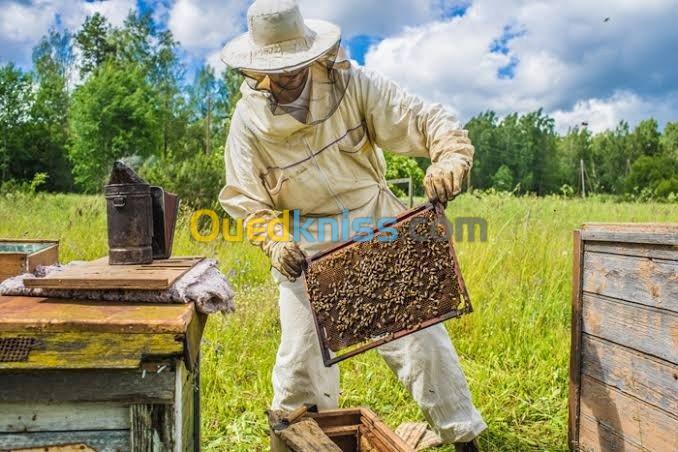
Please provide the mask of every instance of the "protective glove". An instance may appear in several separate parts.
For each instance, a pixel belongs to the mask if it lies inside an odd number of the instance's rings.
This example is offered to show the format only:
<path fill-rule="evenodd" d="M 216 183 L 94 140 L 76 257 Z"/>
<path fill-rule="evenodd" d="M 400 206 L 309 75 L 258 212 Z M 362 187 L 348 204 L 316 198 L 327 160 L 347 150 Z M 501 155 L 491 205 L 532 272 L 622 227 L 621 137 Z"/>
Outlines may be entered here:
<path fill-rule="evenodd" d="M 301 275 L 306 265 L 306 256 L 296 243 L 291 241 L 281 242 L 270 241 L 263 247 L 264 251 L 268 254 L 271 260 L 271 265 L 279 271 L 283 275 L 293 282 Z"/>
<path fill-rule="evenodd" d="M 462 160 L 442 160 L 433 164 L 427 169 L 424 184 L 427 195 L 431 202 L 439 202 L 443 204 L 455 198 L 461 191 L 461 184 L 468 169 L 468 164 Z"/>
<path fill-rule="evenodd" d="M 264 209 L 252 213 L 245 221 L 245 228 L 251 222 L 257 221 L 260 225 L 256 228 L 253 228 L 254 236 L 248 237 L 252 244 L 261 248 L 264 253 L 270 258 L 272 266 L 291 281 L 295 281 L 302 273 L 306 265 L 306 256 L 296 243 L 290 240 L 291 236 L 285 234 L 285 230 L 289 231 L 289 224 L 285 227 L 282 221 L 280 221 L 280 212 Z"/>

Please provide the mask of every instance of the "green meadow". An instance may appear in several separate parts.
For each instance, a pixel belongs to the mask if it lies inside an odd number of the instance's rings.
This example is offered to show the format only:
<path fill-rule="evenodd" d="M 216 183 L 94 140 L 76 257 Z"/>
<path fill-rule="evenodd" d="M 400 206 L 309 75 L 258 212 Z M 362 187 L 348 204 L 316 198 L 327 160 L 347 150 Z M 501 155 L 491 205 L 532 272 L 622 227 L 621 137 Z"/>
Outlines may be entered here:
<path fill-rule="evenodd" d="M 567 391 L 570 330 L 570 310 L 572 259 L 572 231 L 585 222 L 678 222 L 678 209 L 675 204 L 613 202 L 602 198 L 580 199 L 521 197 L 498 194 L 463 195 L 447 207 L 449 217 L 483 217 L 488 225 L 487 242 L 462 240 L 455 244 L 474 308 L 472 315 L 446 323 L 459 354 L 476 403 L 489 427 L 480 439 L 483 450 L 567 450 Z M 271 397 L 270 376 L 279 339 L 276 288 L 269 275 L 269 265 L 263 253 L 247 243 L 230 243 L 220 240 L 204 244 L 190 239 L 188 211 L 183 211 L 178 224 L 174 255 L 203 255 L 217 259 L 237 292 L 237 313 L 210 317 L 203 346 L 202 383 L 202 449 L 216 451 L 254 451 L 267 449 L 267 424 L 264 412 Z M 59 238 L 62 262 L 96 258 L 106 254 L 106 222 L 103 197 L 79 195 L 10 194 L 0 197 L 0 238 Z M 395 428 L 400 422 L 422 419 L 416 405 L 374 351 L 342 362 L 342 406 L 368 406 Z"/>

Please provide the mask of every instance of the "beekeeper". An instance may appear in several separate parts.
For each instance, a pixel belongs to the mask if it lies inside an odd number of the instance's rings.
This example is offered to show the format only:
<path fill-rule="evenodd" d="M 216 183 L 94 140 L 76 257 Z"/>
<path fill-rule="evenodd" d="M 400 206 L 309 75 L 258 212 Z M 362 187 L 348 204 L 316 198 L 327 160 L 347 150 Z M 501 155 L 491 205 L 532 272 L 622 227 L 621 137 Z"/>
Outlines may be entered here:
<path fill-rule="evenodd" d="M 248 32 L 230 41 L 222 50 L 222 59 L 229 67 L 236 68 L 246 77 L 231 122 L 225 154 L 227 184 L 220 193 L 220 202 L 230 216 L 259 224 L 259 234 L 254 241 L 271 259 L 273 276 L 279 286 L 279 301 L 282 336 L 273 373 L 273 409 L 291 410 L 305 403 L 316 403 L 320 409 L 336 408 L 340 391 L 338 367 L 324 367 L 302 278 L 306 257 L 332 245 L 331 234 L 322 235 L 316 221 L 309 226 L 311 234 L 302 235 L 299 243 L 266 233 L 266 224 L 279 218 L 285 210 L 298 209 L 302 220 L 339 217 L 347 211 L 351 219 L 392 217 L 406 209 L 386 185 L 383 149 L 402 155 L 432 159 L 424 180 L 429 199 L 445 203 L 459 194 L 462 180 L 471 166 L 474 149 L 460 124 L 439 105 L 428 104 L 404 91 L 396 84 L 362 68 L 352 66 L 340 47 L 340 27 L 322 20 L 304 20 L 295 0 L 256 0 L 247 12 Z M 412 395 L 432 426 L 446 443 L 471 442 L 486 426 L 473 404 L 456 352 L 442 323 L 379 347 L 378 351 Z"/>

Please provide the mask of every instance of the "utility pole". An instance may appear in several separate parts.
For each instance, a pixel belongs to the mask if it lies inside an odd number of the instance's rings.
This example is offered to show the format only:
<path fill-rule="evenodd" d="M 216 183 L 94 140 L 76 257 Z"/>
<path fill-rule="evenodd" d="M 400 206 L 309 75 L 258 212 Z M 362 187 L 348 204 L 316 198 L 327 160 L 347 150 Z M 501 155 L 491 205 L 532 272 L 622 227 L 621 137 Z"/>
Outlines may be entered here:
<path fill-rule="evenodd" d="M 584 164 L 583 159 L 580 159 L 580 163 L 581 181 L 581 187 L 582 197 L 585 198 L 586 196 L 585 186 L 585 182 L 584 175 L 585 177 L 584 168 Z"/>

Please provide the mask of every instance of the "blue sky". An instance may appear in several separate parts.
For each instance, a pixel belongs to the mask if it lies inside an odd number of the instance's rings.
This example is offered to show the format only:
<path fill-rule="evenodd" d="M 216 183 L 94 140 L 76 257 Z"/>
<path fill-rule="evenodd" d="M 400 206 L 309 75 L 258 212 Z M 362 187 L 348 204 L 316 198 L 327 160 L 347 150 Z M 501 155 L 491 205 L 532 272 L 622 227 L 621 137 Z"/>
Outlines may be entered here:
<path fill-rule="evenodd" d="M 634 123 L 651 115 L 661 123 L 678 119 L 678 60 L 675 56 L 675 44 L 678 40 L 678 0 L 573 0 L 566 2 L 518 0 L 299 0 L 304 16 L 333 21 L 342 27 L 344 45 L 356 62 L 397 81 L 410 91 L 431 101 L 440 102 L 464 120 L 483 110 L 492 109 L 502 115 L 513 111 L 525 112 L 540 108 L 553 115 L 560 131 L 586 121 L 595 131 L 613 127 L 622 118 Z M 169 28 L 183 45 L 185 62 L 191 68 L 206 61 L 220 69 L 219 50 L 227 40 L 245 31 L 248 0 L 0 0 L 0 63 L 12 61 L 24 67 L 29 67 L 31 48 L 52 25 L 76 30 L 87 15 L 97 11 L 107 16 L 112 23 L 120 24 L 130 9 L 152 13 L 161 26 Z"/>

